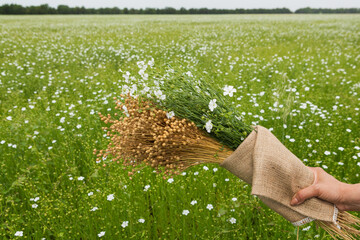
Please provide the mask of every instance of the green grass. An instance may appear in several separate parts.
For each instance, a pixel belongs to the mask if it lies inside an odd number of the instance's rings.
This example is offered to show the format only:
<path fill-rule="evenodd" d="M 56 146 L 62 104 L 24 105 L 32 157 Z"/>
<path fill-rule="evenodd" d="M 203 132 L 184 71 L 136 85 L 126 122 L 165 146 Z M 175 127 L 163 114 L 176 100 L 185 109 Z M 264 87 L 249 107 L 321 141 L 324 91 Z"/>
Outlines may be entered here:
<path fill-rule="evenodd" d="M 114 114 L 113 97 L 119 96 L 125 83 L 123 74 L 128 71 L 139 80 L 137 61 L 155 60 L 155 74 L 166 80 L 166 70 L 171 66 L 193 74 L 195 80 L 203 72 L 221 86 L 227 84 L 238 88 L 232 100 L 245 122 L 272 128 L 275 135 L 295 154 L 309 166 L 321 166 L 340 180 L 350 183 L 360 182 L 359 126 L 360 88 L 360 15 L 300 15 L 276 16 L 223 15 L 211 16 L 0 16 L 0 239 L 12 239 L 17 231 L 23 231 L 23 239 L 97 239 L 100 232 L 105 231 L 104 239 L 296 239 L 296 229 L 250 194 L 250 187 L 225 170 L 215 165 L 193 167 L 170 183 L 147 167 L 130 180 L 126 169 L 116 164 L 103 167 L 103 163 L 96 164 L 93 149 L 104 149 L 108 142 L 97 112 Z M 305 231 L 300 230 L 300 239 L 331 239 L 323 231 L 310 224 L 311 228 Z M 106 200 L 109 194 L 115 194 L 112 201 Z M 235 225 L 228 222 L 231 217 L 236 219 Z M 189 215 L 183 215 L 183 210 L 189 210 Z M 123 221 L 128 221 L 128 226 L 122 227 Z M 205 208 L 212 203 L 212 211 Z M 30 200 L 38 197 L 37 203 Z M 144 192 L 146 184 L 151 186 Z"/>

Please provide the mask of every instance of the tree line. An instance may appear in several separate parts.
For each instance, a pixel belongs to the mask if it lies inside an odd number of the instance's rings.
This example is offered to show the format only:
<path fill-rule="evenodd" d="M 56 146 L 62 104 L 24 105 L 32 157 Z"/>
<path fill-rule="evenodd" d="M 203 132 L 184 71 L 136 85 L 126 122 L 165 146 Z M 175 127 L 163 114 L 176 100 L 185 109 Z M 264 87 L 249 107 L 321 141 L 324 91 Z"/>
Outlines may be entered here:
<path fill-rule="evenodd" d="M 117 7 L 109 8 L 98 8 L 72 7 L 65 5 L 59 5 L 55 8 L 48 5 L 49 4 L 44 4 L 37 6 L 24 6 L 16 4 L 5 4 L 0 7 L 0 14 L 12 14 L 16 15 L 27 14 L 289 14 L 293 12 L 287 8 L 263 9 L 264 8 L 254 9 L 219 9 L 197 8 L 192 8 L 188 9 L 184 8 L 177 9 L 169 7 L 160 9 L 158 8 L 147 8 L 143 9 L 125 8 L 121 9 Z M 306 13 L 310 14 L 327 13 L 360 13 L 360 8 L 349 8 L 327 9 L 302 8 L 295 11 L 295 13 Z"/>

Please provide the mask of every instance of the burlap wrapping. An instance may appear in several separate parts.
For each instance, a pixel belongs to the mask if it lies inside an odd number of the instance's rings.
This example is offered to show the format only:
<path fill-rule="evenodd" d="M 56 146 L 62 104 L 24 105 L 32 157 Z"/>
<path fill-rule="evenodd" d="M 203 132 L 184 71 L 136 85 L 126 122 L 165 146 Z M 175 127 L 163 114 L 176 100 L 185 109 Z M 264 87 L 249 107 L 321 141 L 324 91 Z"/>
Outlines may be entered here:
<path fill-rule="evenodd" d="M 297 206 L 290 206 L 290 202 L 294 194 L 299 190 L 312 184 L 314 180 L 313 172 L 310 170 L 273 135 L 270 131 L 258 125 L 255 129 L 235 151 L 232 155 L 225 159 L 221 165 L 232 173 L 252 186 L 252 194 L 257 196 L 269 207 L 297 226 L 302 225 L 315 219 L 330 222 L 336 222 L 337 210 L 334 205 L 316 198 L 312 198 Z"/>

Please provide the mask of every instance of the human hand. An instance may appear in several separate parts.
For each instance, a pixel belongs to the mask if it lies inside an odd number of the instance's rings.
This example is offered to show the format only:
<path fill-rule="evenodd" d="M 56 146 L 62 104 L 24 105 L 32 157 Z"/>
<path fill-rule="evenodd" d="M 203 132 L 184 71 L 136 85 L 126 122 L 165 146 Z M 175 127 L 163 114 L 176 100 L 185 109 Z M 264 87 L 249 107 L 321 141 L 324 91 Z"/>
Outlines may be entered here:
<path fill-rule="evenodd" d="M 317 197 L 321 199 L 329 202 L 335 204 L 337 208 L 341 211 L 360 211 L 360 184 L 347 184 L 339 181 L 329 174 L 325 172 L 322 168 L 316 167 L 317 168 L 309 167 L 309 168 L 314 174 L 314 181 L 312 185 L 297 192 L 292 199 L 290 204 L 294 206 L 302 203 L 306 200 L 313 197 Z"/>

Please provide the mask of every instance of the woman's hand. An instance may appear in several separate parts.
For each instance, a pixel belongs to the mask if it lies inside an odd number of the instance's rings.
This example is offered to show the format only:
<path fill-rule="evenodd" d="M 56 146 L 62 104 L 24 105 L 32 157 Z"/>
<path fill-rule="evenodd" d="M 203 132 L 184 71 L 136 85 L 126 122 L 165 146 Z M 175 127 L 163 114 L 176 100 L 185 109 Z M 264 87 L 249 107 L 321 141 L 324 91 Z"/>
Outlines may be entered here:
<path fill-rule="evenodd" d="M 316 197 L 329 202 L 335 204 L 337 208 L 341 211 L 360 211 L 360 184 L 347 184 L 339 181 L 332 176 L 327 173 L 321 168 L 317 167 L 315 168 L 309 167 L 309 169 L 313 171 L 314 175 L 314 183 L 308 187 L 301 190 L 296 193 L 292 199 L 290 204 L 294 206 L 302 203 L 309 198 Z"/>

